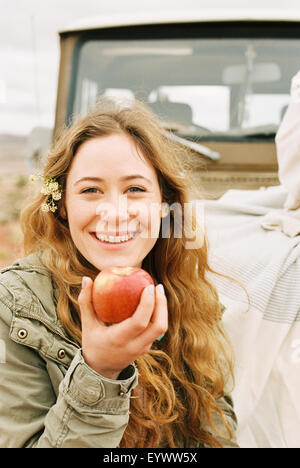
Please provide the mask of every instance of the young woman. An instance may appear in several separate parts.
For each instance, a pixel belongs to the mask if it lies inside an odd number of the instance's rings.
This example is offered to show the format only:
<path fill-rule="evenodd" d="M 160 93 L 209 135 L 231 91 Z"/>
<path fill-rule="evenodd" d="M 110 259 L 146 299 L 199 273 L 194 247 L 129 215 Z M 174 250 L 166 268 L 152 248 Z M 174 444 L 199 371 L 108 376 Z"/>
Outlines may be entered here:
<path fill-rule="evenodd" d="M 0 278 L 0 339 L 5 349 L 5 358 L 0 366 L 0 446 L 9 447 L 237 447 L 235 438 L 236 420 L 226 386 L 231 380 L 231 369 L 227 341 L 220 322 L 222 309 L 216 291 L 207 279 L 208 268 L 206 242 L 195 248 L 187 247 L 187 229 L 178 234 L 178 227 L 189 221 L 194 228 L 198 219 L 189 219 L 183 208 L 188 201 L 189 181 L 183 174 L 183 151 L 167 138 L 158 120 L 142 103 L 136 101 L 124 106 L 103 97 L 95 110 L 73 124 L 55 144 L 44 167 L 42 191 L 33 199 L 22 213 L 21 220 L 24 236 L 25 257 L 2 271 Z M 140 267 L 151 273 L 156 288 L 144 288 L 138 308 L 131 318 L 110 326 L 97 318 L 92 303 L 92 284 L 99 271 L 112 266 L 129 266 Z"/>

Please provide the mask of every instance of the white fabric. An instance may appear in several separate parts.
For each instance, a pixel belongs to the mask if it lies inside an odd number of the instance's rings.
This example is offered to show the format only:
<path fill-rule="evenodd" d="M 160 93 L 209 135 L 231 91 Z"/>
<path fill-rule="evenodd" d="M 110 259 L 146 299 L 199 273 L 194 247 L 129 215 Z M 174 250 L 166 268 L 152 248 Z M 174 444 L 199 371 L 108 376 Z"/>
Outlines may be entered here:
<path fill-rule="evenodd" d="M 288 196 L 287 190 L 281 186 L 261 191 L 248 191 L 232 190 L 226 193 L 219 201 L 204 201 L 204 213 L 209 242 L 211 266 L 218 271 L 235 278 L 246 287 L 250 302 L 244 290 L 239 284 L 215 275 L 211 277 L 219 292 L 221 300 L 226 307 L 224 315 L 224 325 L 234 345 L 236 360 L 235 370 L 236 384 L 233 393 L 235 408 L 239 422 L 238 441 L 242 448 L 267 448 L 300 447 L 300 253 L 300 236 L 289 237 L 279 230 L 263 230 L 261 219 L 272 210 L 282 210 Z"/>
<path fill-rule="evenodd" d="M 266 215 L 262 218 L 261 223 L 262 227 L 267 230 L 276 230 L 281 231 L 290 237 L 294 237 L 300 234 L 300 209 L 293 211 L 284 209 L 282 210 L 277 210 L 271 211 Z"/>
<path fill-rule="evenodd" d="M 292 79 L 290 92 L 291 96 L 289 105 L 276 135 L 276 144 L 278 164 L 278 176 L 281 184 L 287 191 L 287 197 L 284 205 L 281 209 L 271 210 L 261 221 L 262 226 L 266 229 L 271 230 L 280 230 L 290 237 L 297 236 L 300 232 L 300 71 Z"/>
<path fill-rule="evenodd" d="M 279 167 L 278 174 L 281 184 L 285 187 L 288 192 L 288 196 L 284 208 L 293 210 L 300 208 L 300 71 L 292 78 L 291 87 L 291 97 L 290 102 L 276 136 L 276 142 L 278 165 Z"/>
<path fill-rule="evenodd" d="M 300 71 L 292 78 L 291 87 L 291 96 L 290 103 L 279 128 L 276 137 L 277 156 L 279 168 L 278 174 L 280 182 L 288 190 L 288 197 L 285 206 L 286 209 L 296 209 L 300 208 Z"/>

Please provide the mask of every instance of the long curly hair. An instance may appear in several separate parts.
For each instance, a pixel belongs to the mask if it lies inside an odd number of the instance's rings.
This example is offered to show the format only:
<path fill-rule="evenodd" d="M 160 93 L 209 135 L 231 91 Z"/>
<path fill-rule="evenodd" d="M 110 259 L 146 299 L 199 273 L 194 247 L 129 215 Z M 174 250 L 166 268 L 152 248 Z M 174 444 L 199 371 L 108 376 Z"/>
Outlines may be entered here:
<path fill-rule="evenodd" d="M 203 233 L 202 245 L 197 248 L 186 248 L 186 236 L 184 230 L 181 236 L 174 236 L 177 220 L 171 210 L 169 214 L 170 236 L 159 236 L 154 247 L 144 260 L 142 267 L 151 274 L 155 282 L 164 284 L 168 303 L 169 319 L 169 328 L 163 339 L 154 343 L 151 350 L 136 360 L 139 373 L 139 385 L 133 390 L 130 402 L 130 416 L 120 447 L 168 447 L 193 446 L 222 447 L 215 435 L 217 430 L 213 423 L 214 414 L 218 412 L 231 439 L 230 429 L 222 412 L 216 404 L 217 399 L 224 395 L 227 382 L 233 380 L 231 346 L 221 326 L 222 308 L 216 291 L 207 276 L 213 272 L 208 265 L 208 248 L 203 226 L 198 226 Z M 67 175 L 75 154 L 81 144 L 91 138 L 123 132 L 131 137 L 139 149 L 155 168 L 162 193 L 162 200 L 170 205 L 176 203 L 184 207 L 188 203 L 191 184 L 187 162 L 189 158 L 186 149 L 171 140 L 165 132 L 158 118 L 141 102 L 133 101 L 124 105 L 107 98 L 101 98 L 96 106 L 87 116 L 79 118 L 70 128 L 66 128 L 50 148 L 43 172 L 44 177 L 56 178 L 62 188 L 62 197 L 55 213 L 42 211 L 41 207 L 47 196 L 38 192 L 21 213 L 21 226 L 23 231 L 25 255 L 38 251 L 44 264 L 48 268 L 59 291 L 57 310 L 58 316 L 68 335 L 80 345 L 81 341 L 81 327 L 78 300 L 82 276 L 90 276 L 93 280 L 98 272 L 77 250 L 72 240 L 64 212 L 64 195 Z M 196 227 L 197 220 L 192 210 L 190 222 Z M 187 216 L 183 208 L 182 216 Z"/>

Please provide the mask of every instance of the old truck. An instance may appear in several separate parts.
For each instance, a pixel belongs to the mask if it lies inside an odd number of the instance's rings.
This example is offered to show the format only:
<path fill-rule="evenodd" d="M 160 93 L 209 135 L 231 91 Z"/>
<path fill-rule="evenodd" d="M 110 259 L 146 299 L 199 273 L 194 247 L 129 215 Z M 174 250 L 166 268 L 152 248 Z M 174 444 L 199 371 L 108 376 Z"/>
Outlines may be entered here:
<path fill-rule="evenodd" d="M 290 80 L 300 67 L 300 13 L 289 14 L 287 10 L 204 10 L 198 11 L 162 12 L 132 15 L 117 15 L 83 20 L 59 32 L 61 49 L 54 136 L 58 135 L 63 125 L 71 123 L 73 115 L 84 114 L 96 101 L 98 96 L 102 94 L 143 100 L 159 115 L 171 137 L 176 138 L 183 144 L 192 147 L 194 156 L 192 163 L 195 176 L 208 197 L 217 198 L 229 188 L 253 188 L 266 187 L 278 184 L 276 151 L 274 137 L 289 102 Z"/>

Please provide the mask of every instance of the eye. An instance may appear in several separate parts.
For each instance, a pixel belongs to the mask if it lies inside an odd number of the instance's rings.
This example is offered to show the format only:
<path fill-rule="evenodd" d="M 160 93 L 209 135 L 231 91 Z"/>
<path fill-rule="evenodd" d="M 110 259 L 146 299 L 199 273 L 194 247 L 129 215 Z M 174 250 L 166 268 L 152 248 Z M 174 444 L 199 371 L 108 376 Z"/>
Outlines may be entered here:
<path fill-rule="evenodd" d="M 142 188 L 137 186 L 132 186 L 134 187 L 131 187 L 127 190 L 132 193 L 135 192 L 145 192 L 145 189 Z"/>
<path fill-rule="evenodd" d="M 98 193 L 99 191 L 100 190 L 94 187 L 90 188 L 89 188 L 82 190 L 81 194 L 82 193 Z"/>

